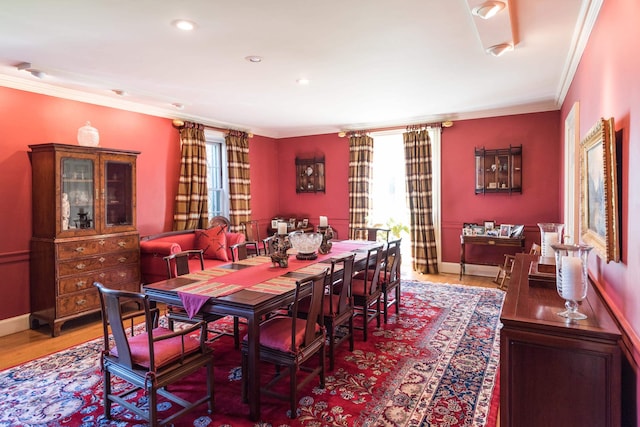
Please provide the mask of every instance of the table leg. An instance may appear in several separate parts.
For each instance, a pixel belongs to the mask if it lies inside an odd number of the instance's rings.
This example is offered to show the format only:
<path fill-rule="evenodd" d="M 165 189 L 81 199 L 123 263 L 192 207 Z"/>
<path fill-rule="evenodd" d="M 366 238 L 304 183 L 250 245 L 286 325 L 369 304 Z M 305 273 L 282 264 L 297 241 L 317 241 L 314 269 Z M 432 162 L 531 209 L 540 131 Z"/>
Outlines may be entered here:
<path fill-rule="evenodd" d="M 258 370 L 259 362 L 259 343 L 260 337 L 259 324 L 253 316 L 247 318 L 248 338 L 248 396 L 250 411 L 250 419 L 253 421 L 258 421 L 260 417 L 260 387 Z"/>
<path fill-rule="evenodd" d="M 465 246 L 464 239 L 461 235 L 461 240 L 460 261 L 460 279 L 461 281 L 464 274 L 465 268 Z"/>

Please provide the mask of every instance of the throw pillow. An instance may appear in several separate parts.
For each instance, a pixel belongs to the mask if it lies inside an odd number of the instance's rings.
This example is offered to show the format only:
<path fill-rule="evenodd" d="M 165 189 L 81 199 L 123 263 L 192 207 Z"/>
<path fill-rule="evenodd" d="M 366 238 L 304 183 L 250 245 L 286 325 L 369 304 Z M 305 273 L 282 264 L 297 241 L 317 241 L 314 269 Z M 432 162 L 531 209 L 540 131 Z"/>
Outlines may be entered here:
<path fill-rule="evenodd" d="M 196 247 L 203 250 L 204 257 L 210 259 L 215 259 L 223 261 L 230 261 L 227 254 L 226 233 L 225 235 L 226 226 L 215 226 L 205 230 L 196 230 Z"/>

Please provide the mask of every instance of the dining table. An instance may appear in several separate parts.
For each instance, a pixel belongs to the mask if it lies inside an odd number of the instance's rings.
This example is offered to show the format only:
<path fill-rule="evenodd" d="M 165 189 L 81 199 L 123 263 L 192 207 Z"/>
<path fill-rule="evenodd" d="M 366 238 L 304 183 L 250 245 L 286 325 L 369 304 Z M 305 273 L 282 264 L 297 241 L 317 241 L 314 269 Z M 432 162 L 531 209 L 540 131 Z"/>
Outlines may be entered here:
<path fill-rule="evenodd" d="M 249 418 L 253 421 L 260 420 L 260 388 L 258 370 L 260 359 L 260 321 L 267 315 L 287 305 L 293 301 L 297 281 L 321 273 L 324 269 L 328 269 L 332 258 L 348 252 L 354 252 L 356 265 L 366 263 L 367 252 L 377 242 L 354 240 L 333 241 L 331 252 L 327 254 L 319 254 L 315 260 L 302 260 L 290 255 L 286 269 L 273 264 L 269 256 L 257 256 L 172 278 L 143 285 L 143 291 L 152 302 L 182 307 L 191 315 L 198 313 L 240 317 L 246 319 L 248 355 L 248 392 Z M 333 274 L 340 275 L 341 271 L 337 270 Z"/>

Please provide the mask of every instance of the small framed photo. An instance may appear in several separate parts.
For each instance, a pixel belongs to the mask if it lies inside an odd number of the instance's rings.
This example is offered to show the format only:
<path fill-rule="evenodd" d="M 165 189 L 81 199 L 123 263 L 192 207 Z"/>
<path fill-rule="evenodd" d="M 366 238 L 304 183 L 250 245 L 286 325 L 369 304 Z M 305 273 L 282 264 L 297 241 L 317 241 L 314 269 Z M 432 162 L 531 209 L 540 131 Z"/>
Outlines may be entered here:
<path fill-rule="evenodd" d="M 494 229 L 495 227 L 495 221 L 484 221 L 484 226 L 486 231 L 489 231 Z"/>
<path fill-rule="evenodd" d="M 515 225 L 511 227 L 510 236 L 510 237 L 515 238 L 519 238 L 522 236 L 524 229 L 524 225 Z"/>
<path fill-rule="evenodd" d="M 309 222 L 308 218 L 304 218 L 302 221 L 302 227 L 304 228 L 308 227 L 309 223 Z"/>
<path fill-rule="evenodd" d="M 477 236 L 481 236 L 485 234 L 485 227 L 483 226 L 477 225 L 472 227 L 473 231 L 472 235 Z"/>
<path fill-rule="evenodd" d="M 295 228 L 296 224 L 296 218 L 290 218 L 288 223 L 288 227 L 291 228 Z"/>
<path fill-rule="evenodd" d="M 277 230 L 279 220 L 277 219 L 272 219 L 271 222 L 271 228 L 275 230 L 276 228 Z"/>
<path fill-rule="evenodd" d="M 511 225 L 509 224 L 501 224 L 500 227 L 500 231 L 499 236 L 502 237 L 510 237 L 511 229 Z"/>

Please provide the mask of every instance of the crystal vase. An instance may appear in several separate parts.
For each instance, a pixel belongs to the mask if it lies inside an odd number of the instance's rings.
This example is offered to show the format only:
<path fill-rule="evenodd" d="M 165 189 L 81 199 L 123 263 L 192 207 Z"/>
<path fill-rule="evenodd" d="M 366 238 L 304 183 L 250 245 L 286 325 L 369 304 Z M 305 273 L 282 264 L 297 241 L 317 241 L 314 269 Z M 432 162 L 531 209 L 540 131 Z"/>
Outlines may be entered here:
<path fill-rule="evenodd" d="M 587 261 L 588 255 L 592 248 L 591 246 L 581 245 L 552 244 L 555 253 L 557 293 L 565 300 L 565 310 L 556 314 L 574 320 L 587 319 L 586 315 L 578 311 L 578 303 L 586 297 L 588 281 L 587 270 Z"/>

